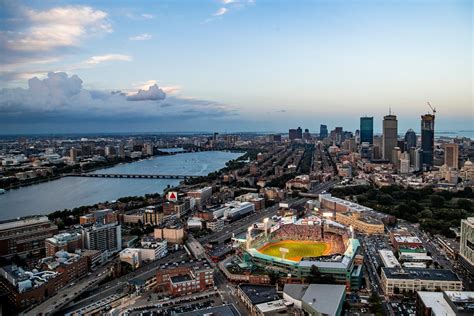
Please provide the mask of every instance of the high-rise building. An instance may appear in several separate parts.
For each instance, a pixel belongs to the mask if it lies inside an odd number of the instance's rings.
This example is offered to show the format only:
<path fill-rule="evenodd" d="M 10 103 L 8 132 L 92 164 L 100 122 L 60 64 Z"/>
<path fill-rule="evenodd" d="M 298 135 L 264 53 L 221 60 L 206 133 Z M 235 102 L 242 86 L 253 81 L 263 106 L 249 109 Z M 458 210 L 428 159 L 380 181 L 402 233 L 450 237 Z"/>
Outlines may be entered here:
<path fill-rule="evenodd" d="M 320 127 L 320 139 L 324 139 L 328 137 L 328 130 L 327 125 L 321 124 Z"/>
<path fill-rule="evenodd" d="M 70 153 L 69 155 L 70 159 L 72 162 L 76 162 L 77 160 L 77 149 L 73 147 L 70 149 Z"/>
<path fill-rule="evenodd" d="M 444 144 L 444 164 L 446 164 L 449 168 L 458 169 L 459 167 L 458 161 L 459 157 L 459 148 L 458 144 L 454 143 L 447 143 L 449 144 Z"/>
<path fill-rule="evenodd" d="M 426 114 L 421 116 L 421 148 L 423 149 L 422 162 L 424 167 L 433 167 L 434 140 L 434 130 L 435 116 L 431 114 Z"/>
<path fill-rule="evenodd" d="M 474 275 L 474 217 L 469 217 L 469 218 L 461 220 L 461 236 L 460 240 L 459 261 L 468 273 L 472 276 Z"/>
<path fill-rule="evenodd" d="M 397 117 L 390 112 L 388 116 L 384 116 L 383 125 L 383 149 L 382 151 L 383 159 L 389 160 L 393 163 L 396 163 L 396 161 L 392 161 L 392 152 L 393 148 L 397 147 L 398 125 Z"/>
<path fill-rule="evenodd" d="M 365 142 L 371 144 L 373 144 L 373 117 L 361 117 L 360 120 L 360 143 L 364 143 Z"/>
<path fill-rule="evenodd" d="M 112 252 L 120 251 L 122 249 L 121 232 L 121 225 L 113 224 L 108 224 L 102 225 L 98 224 L 88 228 L 84 228 L 82 233 L 84 242 L 84 248 L 92 250 L 96 250 Z"/>
<path fill-rule="evenodd" d="M 413 129 L 410 129 L 406 132 L 405 137 L 405 151 L 409 152 L 412 147 L 416 147 L 417 139 L 416 134 Z"/>
<path fill-rule="evenodd" d="M 292 140 L 298 139 L 302 139 L 302 131 L 301 127 L 296 128 L 298 129 L 289 129 L 289 139 Z"/>

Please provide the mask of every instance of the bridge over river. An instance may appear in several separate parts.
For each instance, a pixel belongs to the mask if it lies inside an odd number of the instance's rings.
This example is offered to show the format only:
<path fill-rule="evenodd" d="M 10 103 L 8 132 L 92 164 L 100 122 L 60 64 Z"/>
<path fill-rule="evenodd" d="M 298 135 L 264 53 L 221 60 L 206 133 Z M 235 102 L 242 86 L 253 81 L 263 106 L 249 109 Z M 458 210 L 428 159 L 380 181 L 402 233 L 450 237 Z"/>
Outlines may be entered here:
<path fill-rule="evenodd" d="M 106 173 L 71 173 L 69 174 L 64 174 L 64 176 L 69 177 L 82 177 L 105 178 L 115 178 L 138 179 L 185 179 L 183 180 L 201 177 L 197 175 L 182 175 L 160 174 L 128 174 Z"/>

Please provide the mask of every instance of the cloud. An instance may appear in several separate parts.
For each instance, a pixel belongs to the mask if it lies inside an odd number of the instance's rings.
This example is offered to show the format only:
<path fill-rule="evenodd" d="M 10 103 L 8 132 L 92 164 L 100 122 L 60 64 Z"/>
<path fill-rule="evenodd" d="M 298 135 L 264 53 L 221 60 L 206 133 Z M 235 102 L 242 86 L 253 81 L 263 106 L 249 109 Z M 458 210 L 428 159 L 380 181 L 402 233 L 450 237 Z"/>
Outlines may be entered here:
<path fill-rule="evenodd" d="M 236 2 L 236 0 L 222 0 L 221 3 L 225 5 L 227 4 L 231 4 Z"/>
<path fill-rule="evenodd" d="M 152 19 L 155 17 L 151 14 L 141 14 L 142 17 L 146 19 Z"/>
<path fill-rule="evenodd" d="M 103 55 L 93 56 L 84 62 L 83 64 L 88 65 L 96 65 L 104 62 L 117 61 L 131 61 L 133 60 L 131 56 L 127 55 L 117 54 L 106 54 L 108 55 Z"/>
<path fill-rule="evenodd" d="M 222 7 L 218 9 L 213 15 L 214 16 L 222 16 L 228 12 L 228 9 L 224 7 Z"/>
<path fill-rule="evenodd" d="M 20 5 L 16 2 L 5 2 L 2 6 L 2 23 L 0 23 L 0 77 L 12 77 L 16 74 L 40 72 L 33 67 L 38 64 L 43 65 L 59 61 L 63 57 L 74 52 L 84 40 L 93 36 L 98 36 L 112 32 L 112 26 L 106 12 L 87 6 L 60 6 L 47 9 L 34 9 Z"/>
<path fill-rule="evenodd" d="M 14 31 L 6 33 L 7 39 L 6 48 L 14 51 L 41 52 L 48 51 L 63 47 L 77 46 L 82 38 L 95 34 L 112 32 L 112 27 L 110 23 L 107 19 L 107 13 L 85 6 L 69 6 L 67 7 L 58 7 L 42 11 L 26 8 L 22 11 L 23 13 L 22 19 L 26 22 L 26 29 L 22 31 Z"/>
<path fill-rule="evenodd" d="M 164 100 L 166 97 L 166 93 L 155 84 L 156 85 L 150 86 L 147 90 L 143 90 L 141 89 L 135 94 L 134 94 L 127 96 L 127 100 L 130 101 L 134 101 L 155 100 Z"/>
<path fill-rule="evenodd" d="M 31 78 L 28 82 L 28 88 L 6 88 L 0 89 L 0 133 L 12 134 L 17 133 L 35 133 L 80 132 L 95 131 L 99 132 L 112 131 L 153 131 L 158 129 L 165 130 L 206 130 L 220 126 L 227 129 L 228 123 L 235 122 L 238 113 L 225 104 L 209 100 L 171 96 L 167 96 L 163 90 L 155 85 L 131 94 L 120 90 L 89 90 L 83 88 L 83 81 L 76 75 L 69 75 L 63 72 L 49 73 L 45 79 Z"/>
<path fill-rule="evenodd" d="M 147 33 L 143 33 L 135 36 L 129 37 L 129 40 L 136 41 L 144 41 L 152 39 L 152 35 Z"/>

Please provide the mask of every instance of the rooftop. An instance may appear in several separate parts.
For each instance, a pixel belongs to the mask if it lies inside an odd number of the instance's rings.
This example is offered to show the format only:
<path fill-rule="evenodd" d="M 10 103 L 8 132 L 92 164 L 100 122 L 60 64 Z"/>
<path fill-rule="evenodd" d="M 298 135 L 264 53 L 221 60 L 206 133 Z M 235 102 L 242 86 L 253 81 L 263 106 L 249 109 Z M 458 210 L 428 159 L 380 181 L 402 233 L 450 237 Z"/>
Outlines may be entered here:
<path fill-rule="evenodd" d="M 5 230 L 7 230 L 17 228 L 24 226 L 35 225 L 46 223 L 50 222 L 49 221 L 48 217 L 44 216 L 36 216 L 32 217 L 26 217 L 17 219 L 2 221 L 0 223 L 0 231 Z"/>
<path fill-rule="evenodd" d="M 439 269 L 422 269 L 416 268 L 412 269 L 408 268 L 403 269 L 401 268 L 385 268 L 385 267 L 381 269 L 389 279 L 415 279 L 426 280 L 449 281 L 459 281 L 458 277 L 451 270 Z"/>
<path fill-rule="evenodd" d="M 277 293 L 275 286 L 266 285 L 246 284 L 242 284 L 238 286 L 245 294 L 254 305 L 268 302 L 273 301 L 280 299 Z"/>
<path fill-rule="evenodd" d="M 431 308 L 432 315 L 455 316 L 456 314 L 451 307 L 444 297 L 443 292 L 428 292 L 418 291 L 418 295 L 421 300 L 426 307 Z"/>
<path fill-rule="evenodd" d="M 183 274 L 185 275 L 180 275 L 171 277 L 172 284 L 173 283 L 179 283 L 192 280 L 192 277 L 189 275 L 187 274 Z"/>
<path fill-rule="evenodd" d="M 321 284 L 310 284 L 302 298 L 302 301 L 321 314 L 330 315 L 336 315 L 338 310 L 341 303 L 344 299 L 345 293 L 345 285 Z"/>

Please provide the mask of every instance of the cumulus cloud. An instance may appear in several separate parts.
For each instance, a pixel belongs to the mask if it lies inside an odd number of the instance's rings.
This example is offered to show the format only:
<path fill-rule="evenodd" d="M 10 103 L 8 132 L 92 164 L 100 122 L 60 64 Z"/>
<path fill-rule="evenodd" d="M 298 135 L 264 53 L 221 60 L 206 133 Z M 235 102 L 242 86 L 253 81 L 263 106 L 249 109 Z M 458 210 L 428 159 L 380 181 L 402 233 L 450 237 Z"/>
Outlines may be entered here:
<path fill-rule="evenodd" d="M 155 100 L 163 100 L 167 97 L 166 96 L 165 92 L 161 89 L 159 88 L 157 84 L 151 86 L 146 90 L 144 90 L 140 89 L 136 94 L 132 94 L 127 97 L 128 102 L 129 101 L 134 101 Z"/>
<path fill-rule="evenodd" d="M 136 90 L 132 93 L 121 90 L 91 90 L 83 88 L 83 81 L 76 75 L 69 75 L 63 72 L 49 73 L 46 78 L 42 79 L 35 77 L 28 80 L 28 88 L 4 88 L 0 90 L 0 130 L 12 125 L 16 126 L 49 122 L 53 125 L 59 122 L 69 122 L 77 124 L 91 120 L 119 121 L 123 123 L 132 119 L 137 121 L 144 120 L 175 118 L 181 120 L 191 119 L 197 115 L 204 118 L 225 118 L 235 114 L 227 105 L 212 101 L 174 96 L 169 97 L 157 84 L 152 85 L 145 89 Z"/>
<path fill-rule="evenodd" d="M 146 19 L 152 19 L 155 17 L 151 14 L 141 14 L 142 17 Z"/>
<path fill-rule="evenodd" d="M 221 16 L 227 13 L 228 11 L 228 9 L 224 7 L 219 8 L 213 15 L 216 16 Z"/>
<path fill-rule="evenodd" d="M 152 35 L 147 33 L 143 33 L 135 36 L 129 37 L 129 40 L 136 41 L 143 41 L 150 40 L 152 39 Z"/>

